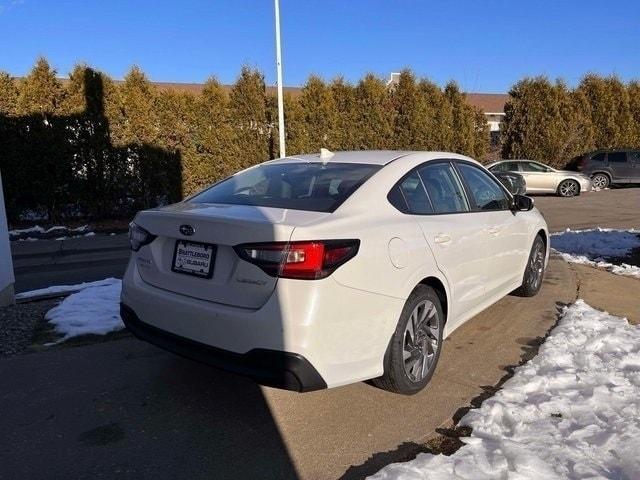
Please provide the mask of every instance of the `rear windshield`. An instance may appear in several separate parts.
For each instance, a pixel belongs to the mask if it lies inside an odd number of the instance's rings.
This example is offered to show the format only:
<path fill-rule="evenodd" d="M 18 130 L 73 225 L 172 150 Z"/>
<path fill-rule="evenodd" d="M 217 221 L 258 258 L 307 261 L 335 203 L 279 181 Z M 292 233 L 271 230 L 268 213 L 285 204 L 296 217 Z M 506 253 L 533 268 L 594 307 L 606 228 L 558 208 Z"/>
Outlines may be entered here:
<path fill-rule="evenodd" d="M 262 165 L 234 175 L 218 183 L 191 198 L 189 202 L 261 206 L 323 212 L 332 212 L 372 175 L 382 167 L 378 165 L 345 163 L 308 163 L 292 162 Z"/>

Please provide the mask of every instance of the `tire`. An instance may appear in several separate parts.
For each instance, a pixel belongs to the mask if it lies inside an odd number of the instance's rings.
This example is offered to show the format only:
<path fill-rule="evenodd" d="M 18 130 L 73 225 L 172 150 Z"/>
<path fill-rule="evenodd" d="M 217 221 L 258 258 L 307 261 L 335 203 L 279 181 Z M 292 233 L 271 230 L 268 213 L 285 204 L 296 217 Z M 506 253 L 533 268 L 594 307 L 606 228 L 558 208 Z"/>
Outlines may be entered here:
<path fill-rule="evenodd" d="M 545 270 L 546 247 L 544 241 L 539 234 L 535 239 L 532 246 L 523 277 L 522 285 L 515 291 L 515 294 L 522 297 L 533 297 L 538 293 L 541 287 L 544 276 Z"/>
<path fill-rule="evenodd" d="M 562 197 L 572 197 L 580 194 L 580 186 L 578 182 L 574 180 L 568 179 L 562 181 L 559 185 L 557 191 L 558 195 Z"/>
<path fill-rule="evenodd" d="M 601 190 L 609 187 L 611 182 L 611 180 L 607 174 L 602 173 L 598 173 L 592 176 L 592 183 L 593 187 Z"/>
<path fill-rule="evenodd" d="M 372 381 L 375 386 L 389 391 L 406 395 L 413 395 L 422 390 L 429 382 L 434 372 L 438 362 L 442 345 L 442 338 L 445 319 L 440 299 L 434 289 L 425 285 L 418 285 L 408 298 L 403 309 L 395 331 L 387 348 L 384 359 L 384 375 Z M 420 321 L 421 316 L 425 318 Z"/>

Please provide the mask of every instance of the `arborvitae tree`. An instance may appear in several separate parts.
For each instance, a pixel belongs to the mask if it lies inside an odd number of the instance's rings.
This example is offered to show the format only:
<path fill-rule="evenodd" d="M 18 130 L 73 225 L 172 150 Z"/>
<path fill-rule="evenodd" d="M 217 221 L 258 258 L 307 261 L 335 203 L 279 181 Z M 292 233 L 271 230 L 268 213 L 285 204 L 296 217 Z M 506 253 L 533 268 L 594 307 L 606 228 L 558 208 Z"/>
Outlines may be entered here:
<path fill-rule="evenodd" d="M 338 77 L 331 82 L 330 87 L 336 111 L 336 115 L 332 145 L 337 150 L 356 150 L 358 147 L 355 132 L 355 121 L 354 123 L 356 100 L 354 87 L 348 83 L 341 77 Z"/>
<path fill-rule="evenodd" d="M 307 126 L 305 118 L 305 113 L 300 104 L 299 97 L 291 95 L 290 93 L 285 93 L 283 99 L 284 108 L 286 152 L 288 156 L 307 153 L 310 153 Z M 272 131 L 272 135 L 274 142 L 274 158 L 279 158 L 279 132 L 277 122 L 275 122 L 274 130 Z M 277 99 L 273 96 L 272 109 L 273 111 L 272 118 L 277 118 Z"/>
<path fill-rule="evenodd" d="M 168 151 L 160 147 L 162 138 L 156 90 L 137 67 L 133 67 L 127 75 L 122 85 L 120 85 L 118 98 L 120 119 L 117 125 L 112 127 L 112 138 L 121 149 L 118 153 L 126 155 L 126 160 L 129 171 L 133 173 L 129 188 L 132 196 L 141 203 L 140 207 L 148 207 L 178 200 L 182 197 L 182 185 L 180 159 L 176 151 Z"/>
<path fill-rule="evenodd" d="M 248 67 L 243 67 L 240 76 L 232 88 L 229 98 L 229 112 L 230 124 L 234 134 L 234 147 L 238 153 L 232 164 L 228 165 L 230 169 L 236 171 L 264 161 L 269 159 L 271 130 L 267 115 L 267 100 L 263 75 L 258 70 L 253 70 Z"/>
<path fill-rule="evenodd" d="M 545 77 L 538 77 L 533 79 L 525 79 L 517 83 L 510 92 L 510 98 L 505 107 L 506 116 L 503 125 L 503 157 L 508 158 L 532 158 L 562 168 L 573 158 L 591 147 L 592 128 L 586 97 L 583 91 L 570 91 L 561 80 L 553 84 Z"/>
<path fill-rule="evenodd" d="M 476 126 L 475 113 L 472 107 L 467 103 L 465 94 L 461 92 L 459 88 L 455 82 L 449 82 L 446 86 L 444 92 L 448 101 L 451 106 L 453 115 L 452 132 L 452 148 L 453 152 L 474 156 L 477 139 L 476 138 Z"/>
<path fill-rule="evenodd" d="M 189 158 L 183 154 L 183 182 L 185 195 L 191 194 L 233 173 L 232 166 L 238 153 L 233 147 L 234 133 L 228 118 L 228 96 L 220 84 L 215 78 L 211 77 L 206 81 L 202 94 L 195 99 L 195 113 L 192 143 L 192 148 L 188 150 Z"/>
<path fill-rule="evenodd" d="M 0 114 L 5 116 L 14 115 L 16 111 L 18 94 L 18 90 L 14 79 L 6 72 L 0 70 Z"/>
<path fill-rule="evenodd" d="M 555 122 L 549 130 L 551 140 L 548 147 L 547 160 L 552 167 L 564 168 L 569 162 L 593 148 L 593 129 L 588 102 L 583 92 L 576 90 L 571 90 L 561 81 L 557 81 L 554 89 L 556 97 L 555 103 L 557 103 L 559 110 L 559 115 L 554 118 Z"/>
<path fill-rule="evenodd" d="M 13 218 L 16 214 L 16 208 L 17 192 L 26 186 L 18 180 L 18 173 L 21 159 L 18 155 L 19 143 L 16 132 L 16 119 L 15 117 L 18 91 L 14 80 L 8 73 L 0 71 L 0 173 L 2 174 L 5 194 L 5 204 L 9 218 Z"/>
<path fill-rule="evenodd" d="M 108 121 L 105 115 L 105 83 L 110 83 L 106 76 L 84 65 L 77 65 L 70 74 L 65 97 L 60 109 L 64 114 L 67 131 L 68 141 L 73 151 L 70 160 L 75 175 L 73 184 L 85 213 L 100 218 L 113 215 L 113 206 L 122 196 L 124 192 L 119 187 L 120 176 L 111 156 L 112 152 Z"/>
<path fill-rule="evenodd" d="M 448 124 L 441 124 L 442 119 L 446 118 L 439 110 L 446 102 L 442 102 L 442 94 L 439 88 L 425 80 L 418 83 L 410 70 L 401 72 L 398 84 L 393 87 L 391 94 L 395 110 L 394 137 L 394 148 L 409 150 L 434 150 L 445 149 L 445 143 L 443 131 L 447 129 Z"/>
<path fill-rule="evenodd" d="M 636 81 L 631 81 L 627 87 L 629 99 L 630 125 L 628 142 L 630 147 L 636 148 L 640 148 L 640 82 Z"/>
<path fill-rule="evenodd" d="M 474 135 L 473 156 L 477 161 L 486 161 L 486 157 L 489 153 L 490 141 L 490 136 L 489 125 L 488 125 L 483 111 L 477 108 L 472 108 L 473 112 Z"/>
<path fill-rule="evenodd" d="M 23 115 L 33 114 L 37 113 L 46 117 L 57 113 L 63 98 L 63 89 L 61 83 L 56 77 L 56 71 L 52 69 L 46 59 L 40 57 L 31 71 L 20 83 L 19 88 L 19 94 L 17 104 L 17 113 Z"/>
<path fill-rule="evenodd" d="M 44 58 L 39 58 L 31 71 L 19 84 L 19 89 L 16 112 L 20 117 L 17 128 L 20 164 L 20 172 L 27 183 L 19 194 L 22 198 L 22 204 L 28 208 L 45 207 L 51 219 L 57 218 L 68 203 L 75 200 L 70 192 L 73 175 L 70 162 L 70 145 L 65 141 L 66 129 L 64 122 L 56 119 L 63 97 L 62 84 L 56 79 L 56 71 L 52 69 Z"/>
<path fill-rule="evenodd" d="M 451 151 L 453 148 L 453 110 L 452 106 L 438 86 L 423 78 L 418 84 L 418 88 L 421 97 L 425 101 L 430 120 L 428 125 L 425 129 L 424 149 L 429 150 L 436 150 Z"/>
<path fill-rule="evenodd" d="M 337 119 L 337 114 L 336 107 L 331 90 L 319 76 L 311 75 L 303 87 L 299 99 L 299 104 L 304 116 L 305 129 L 306 133 L 306 145 L 304 145 L 304 149 L 307 153 L 316 152 L 323 148 L 335 149 L 335 143 L 333 135 Z"/>
<path fill-rule="evenodd" d="M 388 149 L 393 147 L 393 140 L 394 110 L 385 82 L 372 74 L 367 74 L 358 84 L 355 90 L 355 98 L 354 121 L 355 129 L 354 136 L 357 141 L 356 149 Z"/>
<path fill-rule="evenodd" d="M 594 141 L 596 148 L 609 148 L 624 147 L 629 141 L 629 128 L 631 120 L 628 93 L 623 83 L 617 77 L 601 77 L 594 75 L 587 75 L 581 82 L 578 88 L 585 96 L 591 107 L 591 121 L 596 128 L 594 134 Z"/>

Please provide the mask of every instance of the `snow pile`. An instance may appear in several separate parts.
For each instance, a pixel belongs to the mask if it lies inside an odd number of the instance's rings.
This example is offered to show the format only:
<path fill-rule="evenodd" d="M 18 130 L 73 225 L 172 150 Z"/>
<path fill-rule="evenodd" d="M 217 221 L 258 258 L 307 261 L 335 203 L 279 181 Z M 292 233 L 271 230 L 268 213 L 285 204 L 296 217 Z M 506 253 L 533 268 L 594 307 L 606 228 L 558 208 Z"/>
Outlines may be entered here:
<path fill-rule="evenodd" d="M 124 328 L 119 312 L 119 304 L 121 288 L 121 281 L 116 279 L 113 283 L 104 285 L 87 287 L 82 290 L 67 297 L 57 306 L 47 312 L 45 319 L 54 325 L 57 332 L 63 335 L 60 341 L 76 336 L 90 334 L 96 334 L 101 335 Z"/>
<path fill-rule="evenodd" d="M 609 260 L 616 257 L 623 257 L 630 254 L 636 248 L 640 248 L 640 230 L 633 229 L 629 230 L 621 230 L 596 228 L 588 230 L 568 230 L 551 235 L 551 247 L 559 252 L 564 259 L 570 262 L 584 264 L 605 269 L 615 274 L 632 276 L 640 278 L 640 266 L 623 263 L 619 265 L 613 264 Z"/>
<path fill-rule="evenodd" d="M 121 281 L 114 278 L 107 278 L 107 279 L 91 282 L 86 282 L 78 284 L 54 286 L 20 293 L 16 294 L 15 297 L 18 300 L 31 298 L 46 295 L 60 294 L 79 291 L 90 287 L 107 286 L 117 284 L 119 285 Z"/>
<path fill-rule="evenodd" d="M 582 479 L 591 478 L 640 479 L 640 328 L 629 325 L 626 320 L 594 309 L 579 299 L 574 305 L 565 308 L 559 324 L 541 347 L 538 355 L 528 363 L 516 369 L 515 374 L 494 397 L 485 400 L 480 408 L 469 412 L 459 423 L 473 428 L 471 437 L 462 439 L 466 445 L 451 456 L 420 454 L 413 461 L 389 465 L 371 478 L 378 480 L 401 479 Z"/>

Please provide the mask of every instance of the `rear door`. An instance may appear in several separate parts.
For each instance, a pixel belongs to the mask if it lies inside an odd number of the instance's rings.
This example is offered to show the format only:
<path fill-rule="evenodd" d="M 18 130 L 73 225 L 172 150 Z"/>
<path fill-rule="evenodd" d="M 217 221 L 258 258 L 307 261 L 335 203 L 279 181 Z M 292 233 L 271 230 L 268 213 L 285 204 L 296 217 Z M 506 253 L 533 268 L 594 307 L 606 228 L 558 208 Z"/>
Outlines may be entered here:
<path fill-rule="evenodd" d="M 486 226 L 478 223 L 479 219 L 470 214 L 470 206 L 460 179 L 451 162 L 429 162 L 415 170 L 409 183 L 418 185 L 415 193 L 405 194 L 408 203 L 423 214 L 416 217 L 439 268 L 448 280 L 452 296 L 450 304 L 452 318 L 456 319 L 480 305 L 484 299 L 487 267 L 487 237 Z"/>
<path fill-rule="evenodd" d="M 631 151 L 628 155 L 628 160 L 630 164 L 630 167 L 632 171 L 632 177 L 634 182 L 640 182 L 640 151 Z"/>
<path fill-rule="evenodd" d="M 614 181 L 630 181 L 636 175 L 630 161 L 628 161 L 627 151 L 619 151 L 617 152 L 607 152 L 607 161 Z"/>

